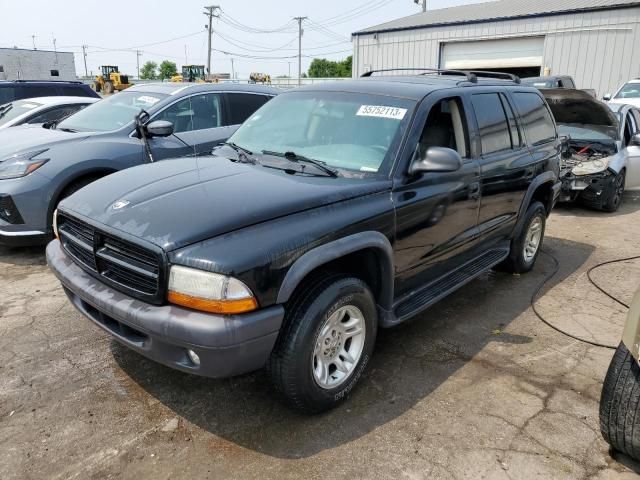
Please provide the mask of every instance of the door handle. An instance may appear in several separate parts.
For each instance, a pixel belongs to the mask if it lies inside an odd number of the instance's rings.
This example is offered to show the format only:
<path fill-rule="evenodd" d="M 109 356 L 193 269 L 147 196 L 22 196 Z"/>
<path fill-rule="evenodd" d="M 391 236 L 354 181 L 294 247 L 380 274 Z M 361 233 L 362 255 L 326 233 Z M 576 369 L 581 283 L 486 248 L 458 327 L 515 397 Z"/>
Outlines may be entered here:
<path fill-rule="evenodd" d="M 479 200 L 481 195 L 480 194 L 481 191 L 479 182 L 474 182 L 469 185 L 469 199 L 475 200 Z"/>

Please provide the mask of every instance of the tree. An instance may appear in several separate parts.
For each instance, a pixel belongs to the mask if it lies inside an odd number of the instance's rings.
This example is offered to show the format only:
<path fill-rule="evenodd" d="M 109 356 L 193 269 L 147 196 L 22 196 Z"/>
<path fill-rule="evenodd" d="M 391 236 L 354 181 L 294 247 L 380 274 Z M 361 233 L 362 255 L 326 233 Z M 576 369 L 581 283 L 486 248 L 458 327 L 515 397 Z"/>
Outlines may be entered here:
<path fill-rule="evenodd" d="M 168 79 L 177 74 L 177 68 L 175 63 L 168 60 L 161 61 L 159 68 L 159 78 L 162 80 Z"/>
<path fill-rule="evenodd" d="M 147 61 L 142 67 L 140 71 L 140 79 L 152 80 L 157 79 L 157 70 L 158 66 L 156 62 L 151 61 Z"/>
<path fill-rule="evenodd" d="M 317 58 L 313 60 L 309 68 L 309 77 L 316 78 L 352 77 L 352 56 L 349 56 L 343 61 L 338 62 L 325 59 L 321 59 Z"/>

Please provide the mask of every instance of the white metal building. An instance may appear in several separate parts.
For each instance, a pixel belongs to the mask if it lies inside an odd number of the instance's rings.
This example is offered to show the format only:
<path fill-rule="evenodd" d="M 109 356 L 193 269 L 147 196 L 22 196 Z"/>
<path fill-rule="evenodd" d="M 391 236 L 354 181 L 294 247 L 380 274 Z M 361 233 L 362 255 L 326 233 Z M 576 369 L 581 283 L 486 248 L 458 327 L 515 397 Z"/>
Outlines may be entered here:
<path fill-rule="evenodd" d="M 593 88 L 601 95 L 615 90 L 617 86 L 631 78 L 640 77 L 640 1 L 624 0 L 500 0 L 429 11 L 368 28 L 353 34 L 354 52 L 354 77 L 373 69 L 398 68 L 437 68 L 497 70 L 517 74 L 523 77 L 550 74 L 568 74 L 574 77 L 579 88 Z"/>
<path fill-rule="evenodd" d="M 0 80 L 76 80 L 75 62 L 73 53 L 41 50 L 33 50 L 13 48 L 0 48 Z"/>

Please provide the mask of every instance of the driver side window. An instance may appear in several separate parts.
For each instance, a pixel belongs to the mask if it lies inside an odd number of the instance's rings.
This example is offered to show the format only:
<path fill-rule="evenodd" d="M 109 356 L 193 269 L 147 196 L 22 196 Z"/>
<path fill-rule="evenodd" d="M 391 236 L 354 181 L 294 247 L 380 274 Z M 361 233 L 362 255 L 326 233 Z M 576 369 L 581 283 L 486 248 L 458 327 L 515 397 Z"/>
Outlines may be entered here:
<path fill-rule="evenodd" d="M 165 120 L 174 124 L 174 133 L 193 131 L 220 127 L 222 119 L 221 116 L 220 95 L 216 94 L 201 94 L 188 97 L 175 103 L 157 115 L 153 120 Z"/>
<path fill-rule="evenodd" d="M 462 158 L 468 157 L 468 145 L 466 131 L 464 112 L 460 98 L 448 98 L 440 101 L 433 106 L 427 118 L 419 143 L 419 152 L 422 159 L 425 155 L 429 147 L 444 147 L 452 149 L 458 152 Z"/>

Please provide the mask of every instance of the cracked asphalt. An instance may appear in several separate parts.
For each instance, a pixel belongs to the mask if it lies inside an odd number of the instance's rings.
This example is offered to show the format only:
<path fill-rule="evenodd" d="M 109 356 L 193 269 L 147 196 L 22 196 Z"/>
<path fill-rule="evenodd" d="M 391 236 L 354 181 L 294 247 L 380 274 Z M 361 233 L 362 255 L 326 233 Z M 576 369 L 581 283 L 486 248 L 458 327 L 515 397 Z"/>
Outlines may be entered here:
<path fill-rule="evenodd" d="M 541 323 L 533 313 L 528 300 L 538 284 L 554 269 L 551 254 L 560 261 L 559 271 L 543 291 L 538 309 L 555 325 L 579 337 L 611 344 L 619 343 L 626 311 L 587 282 L 586 269 L 600 262 L 640 254 L 640 199 L 629 198 L 617 214 L 610 215 L 567 206 L 556 210 L 549 221 L 545 249 L 533 273 L 517 276 L 489 272 L 415 319 L 395 329 L 380 332 L 371 366 L 349 401 L 335 411 L 311 418 L 291 412 L 276 401 L 263 372 L 226 380 L 210 380 L 179 373 L 153 363 L 117 344 L 74 311 L 45 263 L 43 249 L 0 249 L 0 479 L 204 479 L 233 478 L 324 479 L 328 478 L 385 479 L 637 479 L 640 466 L 622 455 L 612 454 L 598 432 L 598 405 L 602 382 L 613 351 L 587 345 L 563 335 Z M 599 284 L 627 303 L 640 283 L 640 261 L 606 266 L 593 273 Z"/>

